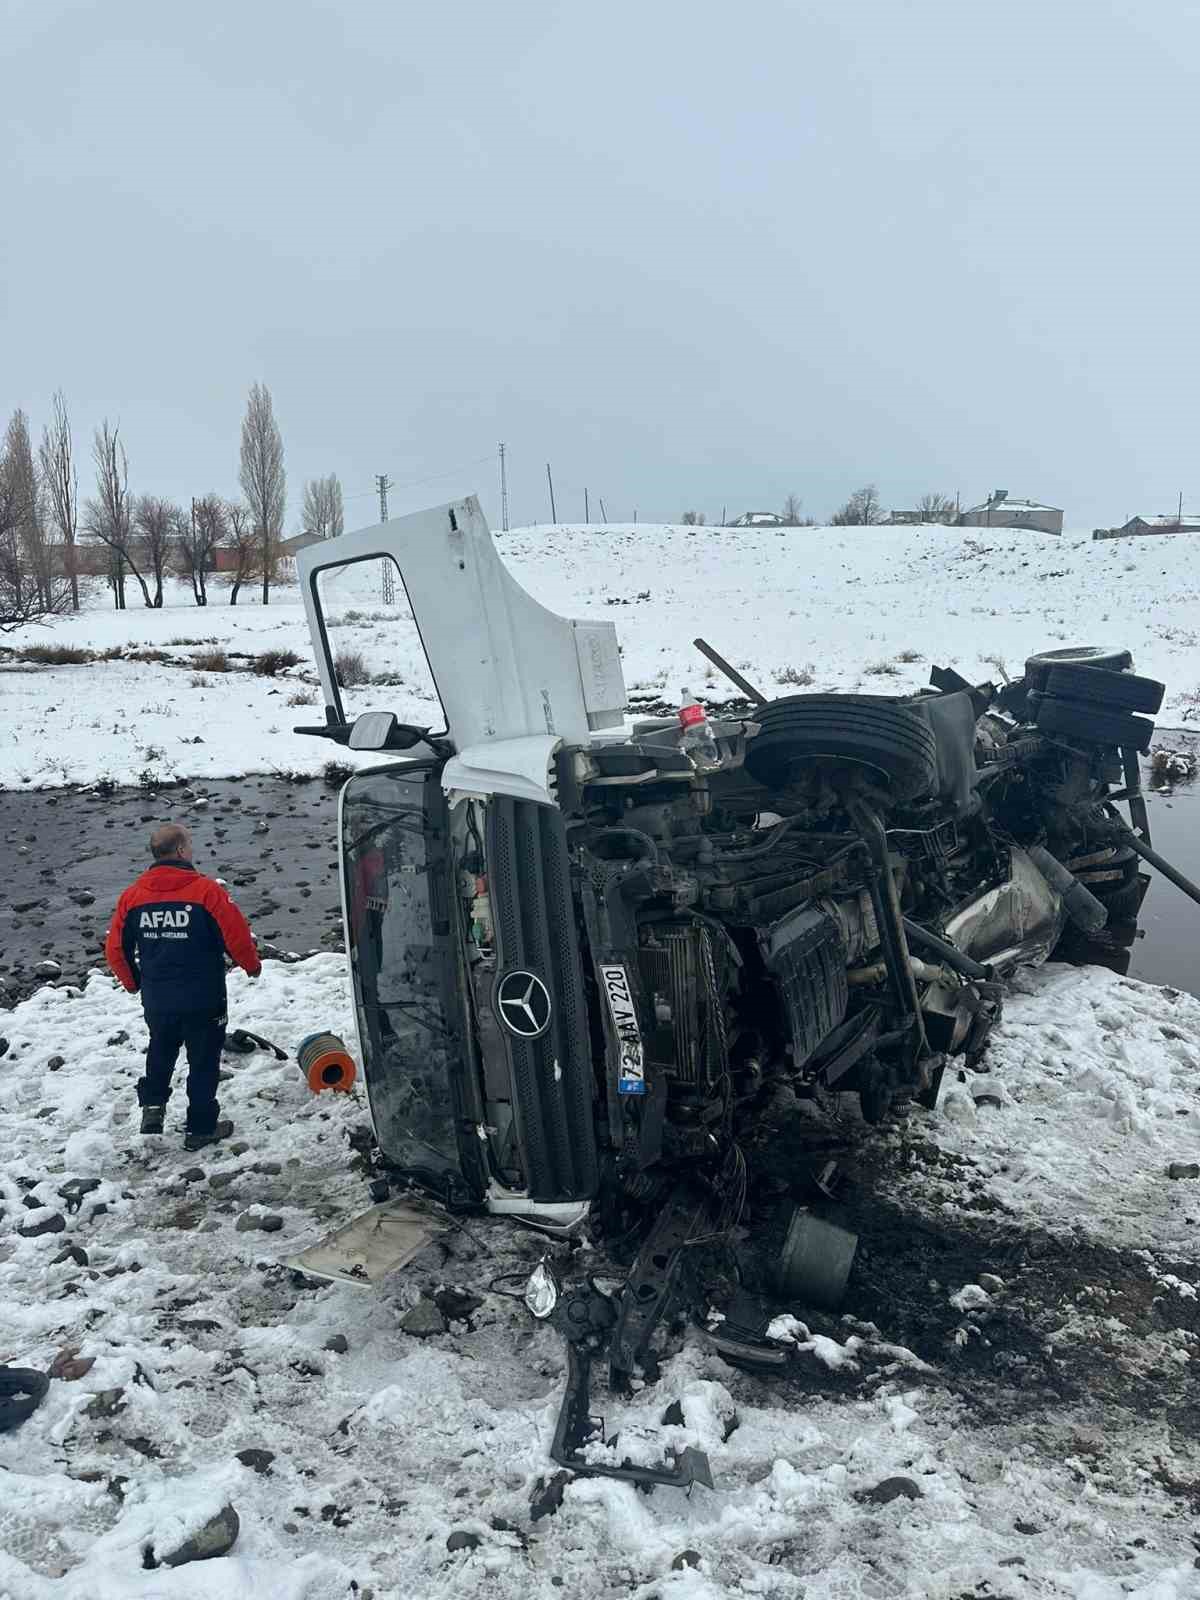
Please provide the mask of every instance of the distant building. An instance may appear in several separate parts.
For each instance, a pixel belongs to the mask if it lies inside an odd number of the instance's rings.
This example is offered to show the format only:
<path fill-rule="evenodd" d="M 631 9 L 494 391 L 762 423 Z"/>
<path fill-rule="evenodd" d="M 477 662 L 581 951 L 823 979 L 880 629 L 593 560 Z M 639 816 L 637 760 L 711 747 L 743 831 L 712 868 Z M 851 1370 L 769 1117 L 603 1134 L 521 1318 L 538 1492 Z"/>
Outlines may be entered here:
<path fill-rule="evenodd" d="M 1134 516 L 1125 524 L 1115 529 L 1097 531 L 1103 536 L 1139 536 L 1182 533 L 1200 533 L 1200 517 L 1171 515 L 1146 517 Z"/>
<path fill-rule="evenodd" d="M 733 528 L 780 528 L 790 526 L 781 515 L 773 512 L 746 512 L 727 525 Z"/>
<path fill-rule="evenodd" d="M 1062 509 L 1025 499 L 1010 498 L 1006 490 L 995 490 L 983 504 L 961 512 L 957 525 L 1004 528 L 1024 528 L 1055 534 L 1062 534 L 1064 513 Z"/>
<path fill-rule="evenodd" d="M 280 540 L 278 548 L 281 556 L 286 557 L 293 557 L 299 552 L 317 543 L 322 542 L 322 535 L 309 531 L 304 531 L 288 538 Z"/>
<path fill-rule="evenodd" d="M 887 519 L 887 524 L 894 526 L 912 526 L 921 525 L 923 521 L 921 513 L 916 510 L 892 510 Z"/>

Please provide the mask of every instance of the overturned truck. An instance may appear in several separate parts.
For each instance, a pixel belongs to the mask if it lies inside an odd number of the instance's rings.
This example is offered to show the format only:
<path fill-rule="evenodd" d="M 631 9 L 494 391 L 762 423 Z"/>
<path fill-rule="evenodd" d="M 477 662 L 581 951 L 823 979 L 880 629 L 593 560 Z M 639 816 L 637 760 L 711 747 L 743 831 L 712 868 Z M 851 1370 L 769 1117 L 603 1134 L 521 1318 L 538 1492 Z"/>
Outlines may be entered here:
<path fill-rule="evenodd" d="M 302 730 L 383 758 L 345 783 L 339 809 L 342 892 L 360 1050 L 376 1141 L 375 1208 L 299 1265 L 364 1281 L 402 1260 L 415 1191 L 454 1211 L 487 1210 L 560 1236 L 585 1231 L 628 1264 L 619 1288 L 559 1281 L 549 1261 L 533 1273 L 526 1297 L 532 1313 L 552 1319 L 568 1341 L 569 1381 L 552 1453 L 576 1469 L 683 1485 L 707 1471 L 694 1453 L 654 1469 L 607 1461 L 588 1448 L 590 1366 L 603 1361 L 614 1385 L 653 1365 L 656 1332 L 670 1318 L 704 1311 L 720 1285 L 733 1297 L 715 1339 L 727 1359 L 768 1370 L 786 1357 L 745 1304 L 745 1202 L 761 1130 L 783 1102 L 852 1095 L 870 1124 L 912 1101 L 933 1107 L 947 1063 L 976 1063 L 1001 1009 L 1005 975 L 1046 958 L 1068 936 L 1111 952 L 1131 942 L 1146 883 L 1138 857 L 1153 854 L 1137 777 L 1163 687 L 1133 673 L 1128 653 L 1083 648 L 1034 656 L 1019 682 L 971 684 L 945 669 L 918 695 L 797 694 L 766 701 L 743 679 L 745 713 L 721 715 L 698 745 L 671 715 L 630 720 L 613 625 L 560 618 L 534 601 L 503 567 L 474 498 L 309 547 L 297 560 L 324 693 L 325 722 Z M 381 562 L 409 605 L 445 718 L 440 727 L 406 725 L 387 709 L 347 718 L 330 648 L 330 604 L 341 574 Z M 854 1241 L 814 1199 L 835 1190 L 803 1173 L 773 1223 L 767 1279 L 756 1227 L 756 1277 L 788 1304 L 834 1304 L 850 1268 Z"/>

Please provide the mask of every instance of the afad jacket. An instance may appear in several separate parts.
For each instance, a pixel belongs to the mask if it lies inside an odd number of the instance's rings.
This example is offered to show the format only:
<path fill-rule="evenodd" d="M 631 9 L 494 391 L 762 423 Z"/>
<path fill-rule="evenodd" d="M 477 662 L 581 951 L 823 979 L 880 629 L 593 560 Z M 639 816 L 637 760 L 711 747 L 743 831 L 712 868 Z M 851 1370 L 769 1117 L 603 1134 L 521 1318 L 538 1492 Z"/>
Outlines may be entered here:
<path fill-rule="evenodd" d="M 225 889 L 215 880 L 200 873 L 189 862 L 175 861 L 153 865 L 121 894 L 108 933 L 104 952 L 110 968 L 127 991 L 141 993 L 145 1013 L 222 1013 L 226 1005 L 224 954 L 253 977 L 262 969 L 248 923 Z"/>

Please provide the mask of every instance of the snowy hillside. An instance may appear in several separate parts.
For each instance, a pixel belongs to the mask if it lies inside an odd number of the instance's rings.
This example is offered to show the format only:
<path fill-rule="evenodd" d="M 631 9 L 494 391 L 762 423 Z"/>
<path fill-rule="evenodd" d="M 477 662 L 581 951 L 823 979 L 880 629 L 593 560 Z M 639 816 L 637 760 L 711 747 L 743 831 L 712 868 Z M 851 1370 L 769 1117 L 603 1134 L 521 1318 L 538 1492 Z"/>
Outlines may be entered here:
<path fill-rule="evenodd" d="M 501 555 L 532 594 L 558 611 L 616 621 L 631 695 L 675 701 L 683 684 L 714 701 L 733 692 L 691 645 L 702 634 L 768 694 L 827 689 L 896 693 L 925 684 L 931 662 L 953 665 L 970 678 L 996 677 L 1000 661 L 1014 676 L 1032 651 L 1076 643 L 1112 643 L 1132 649 L 1138 669 L 1168 683 L 1161 726 L 1186 726 L 1200 704 L 1200 570 L 1194 542 L 1185 537 L 1094 542 L 1080 534 L 1058 538 L 1010 530 L 919 528 L 738 530 L 649 526 L 525 528 L 496 536 Z M 312 657 L 297 590 L 280 589 L 272 606 L 212 604 L 199 611 L 180 585 L 163 611 L 106 609 L 102 602 L 49 628 L 25 628 L 2 641 L 11 649 L 62 643 L 99 650 L 160 650 L 178 665 L 115 659 L 81 666 L 41 667 L 0 655 L 0 715 L 8 735 L 0 749 L 0 785 L 14 786 L 180 774 L 198 777 L 253 771 L 317 770 L 333 751 L 327 743 L 293 735 L 293 723 L 313 720 Z M 337 598 L 335 649 L 361 654 L 366 671 L 389 680 L 348 691 L 350 710 L 385 707 L 418 722 L 437 717 L 412 625 L 358 589 Z M 302 662 L 276 678 L 254 676 L 250 656 L 291 649 Z M 227 650 L 229 672 L 197 668 L 196 658 Z"/>
<path fill-rule="evenodd" d="M 1200 1128 L 1196 1075 L 1200 1001 L 1096 972 L 1057 968 L 1027 977 L 998 1034 L 991 1075 L 948 1084 L 941 1112 L 862 1139 L 859 1184 L 875 1194 L 844 1318 L 787 1324 L 799 1345 L 795 1375 L 768 1383 L 727 1368 L 693 1331 L 654 1383 L 625 1403 L 595 1400 L 631 1447 L 696 1444 L 709 1453 L 717 1487 L 643 1495 L 627 1484 L 579 1478 L 544 1496 L 564 1362 L 558 1338 L 502 1293 L 498 1274 L 527 1272 L 543 1246 L 499 1222 L 468 1219 L 376 1291 L 293 1280 L 283 1260 L 365 1200 L 347 1136 L 365 1120 L 360 1100 L 310 1097 L 293 1063 L 233 1056 L 221 1098 L 237 1129 L 228 1149 L 186 1155 L 175 1101 L 162 1140 L 136 1135 L 133 1086 L 145 1037 L 138 1002 L 95 973 L 84 990 L 48 987 L 5 1016 L 0 1087 L 0 1359 L 58 1372 L 39 1411 L 0 1441 L 0 1596 L 5 1600 L 439 1600 L 478 1595 L 494 1600 L 714 1600 L 733 1595 L 775 1600 L 956 1600 L 1048 1595 L 1060 1600 L 1183 1600 L 1200 1592 L 1195 1531 L 1200 1182 L 1167 1178 L 1168 1165 L 1194 1159 Z M 231 1020 L 292 1047 L 314 1027 L 348 1028 L 342 958 L 325 956 L 231 980 Z M 145 1567 L 229 1504 L 241 1521 L 231 1555 L 174 1569 Z M 403 1325 L 422 1296 L 424 1338 Z"/>

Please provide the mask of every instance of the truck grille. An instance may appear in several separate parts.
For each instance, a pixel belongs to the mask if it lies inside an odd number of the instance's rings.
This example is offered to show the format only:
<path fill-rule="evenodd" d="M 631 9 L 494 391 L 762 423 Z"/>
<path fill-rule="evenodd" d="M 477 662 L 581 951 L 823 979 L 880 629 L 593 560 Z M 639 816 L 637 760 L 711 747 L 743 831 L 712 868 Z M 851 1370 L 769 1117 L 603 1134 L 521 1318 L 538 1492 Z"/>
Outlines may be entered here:
<path fill-rule="evenodd" d="M 597 1160 L 593 1112 L 593 1081 L 589 1032 L 562 814 L 552 807 L 497 795 L 488 806 L 487 857 L 499 976 L 522 970 L 540 978 L 550 993 L 552 1008 L 548 1029 L 537 1039 L 519 1039 L 500 1021 L 511 1070 L 514 1106 L 522 1143 L 529 1197 L 540 1202 L 588 1199 L 597 1187 Z"/>

